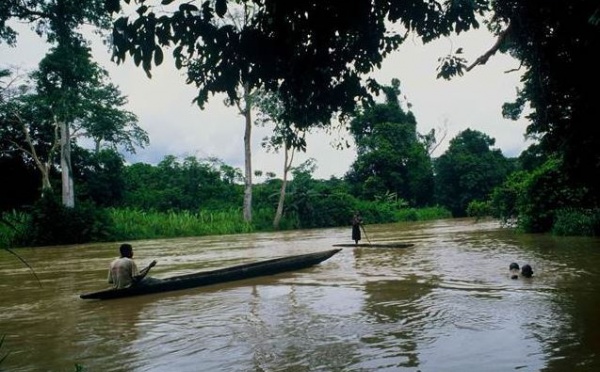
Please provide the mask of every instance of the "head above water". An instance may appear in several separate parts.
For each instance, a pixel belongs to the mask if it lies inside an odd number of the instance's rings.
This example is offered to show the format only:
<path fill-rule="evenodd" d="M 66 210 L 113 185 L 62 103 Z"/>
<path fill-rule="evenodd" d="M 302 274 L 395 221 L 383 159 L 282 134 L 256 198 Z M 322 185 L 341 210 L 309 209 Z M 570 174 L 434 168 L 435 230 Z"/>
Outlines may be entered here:
<path fill-rule="evenodd" d="M 528 278 L 532 277 L 533 273 L 534 273 L 531 266 L 529 264 L 525 264 L 521 269 L 521 275 Z"/>
<path fill-rule="evenodd" d="M 514 262 L 513 262 L 509 265 L 510 277 L 512 279 L 518 279 L 519 270 L 520 268 L 518 264 Z"/>
<path fill-rule="evenodd" d="M 130 258 L 133 257 L 133 249 L 131 244 L 125 243 L 121 245 L 119 249 L 120 251 L 121 257 L 126 257 Z"/>

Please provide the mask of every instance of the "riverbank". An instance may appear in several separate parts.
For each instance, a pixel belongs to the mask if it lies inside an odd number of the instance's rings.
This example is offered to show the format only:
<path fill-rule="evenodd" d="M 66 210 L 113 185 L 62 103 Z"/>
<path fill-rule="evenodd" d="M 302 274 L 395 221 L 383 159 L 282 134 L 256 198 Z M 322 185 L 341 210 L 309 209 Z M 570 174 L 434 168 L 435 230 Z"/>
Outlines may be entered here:
<path fill-rule="evenodd" d="M 35 215 L 15 212 L 4 216 L 6 223 L 0 225 L 0 248 L 7 248 L 29 246 L 99 242 L 126 241 L 145 239 L 155 239 L 262 232 L 274 231 L 272 220 L 273 210 L 256 210 L 251 223 L 244 221 L 241 208 L 218 211 L 201 211 L 194 213 L 186 211 L 176 212 L 158 212 L 127 209 L 108 208 L 94 211 L 97 214 L 102 213 L 102 217 L 94 219 L 95 223 L 88 227 L 91 231 L 80 239 L 53 242 L 48 240 L 48 233 L 56 234 L 56 230 L 62 227 L 59 223 L 65 224 L 73 220 L 65 217 L 58 221 L 54 219 L 41 226 Z M 375 224 L 408 221 L 426 221 L 451 217 L 450 212 L 441 207 L 421 208 L 384 209 L 375 205 L 371 208 L 364 208 L 361 212 L 365 224 Z M 321 228 L 345 226 L 341 218 L 328 220 L 331 222 L 316 226 L 302 222 L 294 212 L 283 216 L 278 230 L 299 230 L 307 228 Z M 43 235 L 43 239 L 34 239 L 29 234 Z M 61 228 L 78 231 L 69 225 Z"/>

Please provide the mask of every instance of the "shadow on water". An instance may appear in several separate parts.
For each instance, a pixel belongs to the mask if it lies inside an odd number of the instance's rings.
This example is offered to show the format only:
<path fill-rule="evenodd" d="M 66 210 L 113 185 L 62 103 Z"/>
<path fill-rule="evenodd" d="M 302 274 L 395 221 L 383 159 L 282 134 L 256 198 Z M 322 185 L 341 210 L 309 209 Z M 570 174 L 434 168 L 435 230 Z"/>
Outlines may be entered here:
<path fill-rule="evenodd" d="M 2 348 L 11 353 L 1 367 L 11 371 L 68 371 L 77 363 L 92 371 L 459 371 L 583 371 L 600 370 L 600 332 L 595 324 L 600 301 L 600 240 L 591 238 L 559 238 L 546 235 L 523 235 L 501 228 L 493 220 L 479 223 L 468 219 L 366 226 L 372 243 L 401 242 L 415 244 L 407 248 L 347 247 L 326 262 L 304 270 L 193 289 L 105 301 L 82 301 L 77 295 L 105 287 L 108 262 L 117 255 L 118 243 L 17 250 L 35 269 L 42 283 L 41 289 L 27 269 L 7 255 L 0 255 L 0 334 L 7 334 Z M 276 233 L 144 241 L 133 242 L 136 260 L 141 267 L 156 258 L 159 262 L 150 275 L 161 278 L 290 255 L 331 249 L 334 244 L 351 243 L 349 227 Z M 535 270 L 534 278 L 513 280 L 508 277 L 508 263 L 531 264 Z"/>

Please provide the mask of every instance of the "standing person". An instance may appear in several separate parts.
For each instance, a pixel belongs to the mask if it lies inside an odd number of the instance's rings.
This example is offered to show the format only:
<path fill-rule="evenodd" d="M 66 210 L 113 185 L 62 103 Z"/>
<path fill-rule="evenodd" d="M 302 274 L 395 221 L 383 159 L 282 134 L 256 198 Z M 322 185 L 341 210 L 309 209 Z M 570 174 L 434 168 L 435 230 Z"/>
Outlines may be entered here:
<path fill-rule="evenodd" d="M 108 277 L 108 283 L 113 284 L 114 289 L 119 289 L 128 287 L 143 280 L 150 269 L 156 265 L 156 260 L 152 261 L 149 266 L 140 271 L 139 271 L 137 266 L 133 259 L 133 249 L 131 244 L 124 243 L 120 247 L 120 257 L 112 261 L 109 268 Z"/>
<path fill-rule="evenodd" d="M 355 212 L 353 217 L 352 220 L 352 240 L 356 241 L 355 242 L 355 245 L 358 245 L 358 243 L 361 239 L 361 232 L 360 228 L 363 221 L 358 211 L 356 212 Z"/>

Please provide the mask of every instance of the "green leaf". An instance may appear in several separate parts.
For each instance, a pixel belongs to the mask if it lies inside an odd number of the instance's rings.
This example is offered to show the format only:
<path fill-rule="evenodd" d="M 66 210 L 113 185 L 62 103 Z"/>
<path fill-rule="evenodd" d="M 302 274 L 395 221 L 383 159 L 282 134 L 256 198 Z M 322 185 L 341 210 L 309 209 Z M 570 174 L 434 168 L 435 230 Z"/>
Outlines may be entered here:
<path fill-rule="evenodd" d="M 163 5 L 167 5 L 171 4 L 174 0 L 162 0 L 161 3 Z"/>
<path fill-rule="evenodd" d="M 198 11 L 198 9 L 195 5 L 189 4 L 182 4 L 179 6 L 179 10 L 182 12 L 193 12 Z"/>
<path fill-rule="evenodd" d="M 136 66 L 139 66 L 142 60 L 142 53 L 140 48 L 137 48 L 133 53 L 134 62 Z"/>
<path fill-rule="evenodd" d="M 127 26 L 128 22 L 128 17 L 121 17 L 114 21 L 114 29 L 119 30 L 125 30 Z"/>
<path fill-rule="evenodd" d="M 215 9 L 216 13 L 219 17 L 223 17 L 227 11 L 227 1 L 225 0 L 216 0 Z"/>
<path fill-rule="evenodd" d="M 154 62 L 156 66 L 159 66 L 163 61 L 164 56 L 162 51 L 160 47 L 158 46 L 156 46 L 154 52 Z"/>
<path fill-rule="evenodd" d="M 105 3 L 105 7 L 108 12 L 111 13 L 120 11 L 120 1 L 118 0 L 106 0 Z"/>
<path fill-rule="evenodd" d="M 144 6 L 140 6 L 137 10 L 137 13 L 141 16 L 148 10 L 148 6 L 142 5 Z"/>

